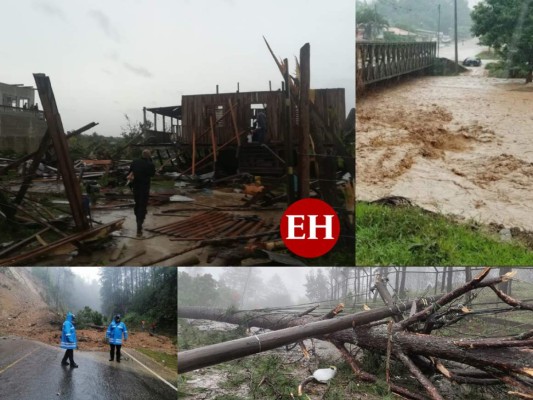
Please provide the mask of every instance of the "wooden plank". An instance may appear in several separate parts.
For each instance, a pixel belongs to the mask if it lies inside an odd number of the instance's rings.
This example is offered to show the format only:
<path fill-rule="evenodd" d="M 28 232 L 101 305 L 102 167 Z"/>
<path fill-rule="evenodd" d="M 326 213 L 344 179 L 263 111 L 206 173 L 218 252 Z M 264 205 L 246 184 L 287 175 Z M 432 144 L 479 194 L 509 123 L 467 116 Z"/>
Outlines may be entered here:
<path fill-rule="evenodd" d="M 62 123 L 57 106 L 49 77 L 44 74 L 34 74 L 34 77 L 48 126 L 48 128 L 58 160 L 59 170 L 63 179 L 65 190 L 75 224 L 79 230 L 85 230 L 89 228 L 89 224 L 86 216 L 83 210 L 82 201 L 81 189 L 74 170 L 72 161 L 68 149 L 68 145 Z"/>
<path fill-rule="evenodd" d="M 0 259 L 0 266 L 29 265 L 29 262 L 40 256 L 46 255 L 50 254 L 58 248 L 62 248 L 66 244 L 71 243 L 77 243 L 84 240 L 88 240 L 104 233 L 108 234 L 113 231 L 119 229 L 122 225 L 125 219 L 121 219 L 99 227 L 61 239 L 46 246 L 28 252 L 20 255 L 8 258 Z"/>
<path fill-rule="evenodd" d="M 194 126 L 192 129 L 192 173 L 193 177 L 195 175 L 196 167 L 196 132 Z"/>
<path fill-rule="evenodd" d="M 217 142 L 215 137 L 214 124 L 213 118 L 211 115 L 210 120 L 210 126 L 211 142 L 212 148 L 213 160 L 216 164 L 217 158 Z"/>
<path fill-rule="evenodd" d="M 237 121 L 235 111 L 234 111 L 231 99 L 231 97 L 228 101 L 231 114 L 232 122 L 237 143 L 238 147 L 239 146 L 241 145 Z"/>
<path fill-rule="evenodd" d="M 310 127 L 309 100 L 310 78 L 310 46 L 307 42 L 300 50 L 300 102 L 299 106 L 300 110 L 300 126 L 301 126 L 299 142 L 299 170 L 300 174 L 299 185 L 299 199 L 309 198 L 310 188 Z"/>

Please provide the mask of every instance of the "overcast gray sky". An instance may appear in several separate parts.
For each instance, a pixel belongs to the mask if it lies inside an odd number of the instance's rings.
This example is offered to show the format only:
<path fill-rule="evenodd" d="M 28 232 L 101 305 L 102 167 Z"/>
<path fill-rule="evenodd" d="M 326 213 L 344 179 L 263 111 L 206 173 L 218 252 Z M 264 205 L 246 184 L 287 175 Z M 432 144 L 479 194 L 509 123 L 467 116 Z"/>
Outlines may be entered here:
<path fill-rule="evenodd" d="M 152 107 L 180 104 L 182 94 L 214 93 L 217 83 L 221 92 L 235 91 L 239 82 L 241 91 L 268 90 L 268 81 L 272 81 L 273 90 L 279 88 L 282 78 L 261 37 L 266 36 L 277 56 L 289 58 L 290 70 L 294 72 L 294 58 L 307 41 L 311 47 L 311 88 L 345 87 L 347 111 L 355 104 L 354 74 L 355 66 L 354 46 L 355 0 L 336 0 L 329 2 L 320 0 L 122 0 L 85 2 L 66 0 L 20 0 L 3 4 L 0 34 L 2 38 L 0 80 L 4 83 L 34 85 L 32 73 L 41 72 L 50 76 L 65 130 L 75 129 L 92 121 L 101 122 L 96 131 L 102 135 L 119 135 L 125 123 L 124 114 L 128 114 L 133 121 L 142 121 L 142 106 Z"/>

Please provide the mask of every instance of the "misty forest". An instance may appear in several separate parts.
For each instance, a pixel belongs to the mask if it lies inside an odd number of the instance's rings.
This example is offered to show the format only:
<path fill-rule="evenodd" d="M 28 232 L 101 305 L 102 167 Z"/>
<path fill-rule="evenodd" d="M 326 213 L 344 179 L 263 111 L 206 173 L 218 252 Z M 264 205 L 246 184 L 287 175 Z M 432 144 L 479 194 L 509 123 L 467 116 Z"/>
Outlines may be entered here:
<path fill-rule="evenodd" d="M 364 397 L 371 399 L 396 398 L 394 394 L 410 399 L 495 399 L 530 398 L 533 390 L 533 366 L 529 348 L 533 345 L 533 268 L 372 267 L 286 268 L 178 268 L 178 394 L 188 399 L 304 398 L 309 399 L 339 399 Z M 319 384 L 312 375 L 315 370 L 326 371 L 332 365 L 336 372 L 328 385 Z"/>
<path fill-rule="evenodd" d="M 437 27 L 440 8 L 440 27 L 442 32 L 453 35 L 454 13 L 454 0 L 427 0 L 423 2 L 416 0 L 377 0 L 373 1 L 357 0 L 357 24 L 380 23 L 384 26 L 395 26 L 406 30 L 413 31 L 417 29 L 422 29 L 434 32 Z M 469 37 L 471 24 L 470 11 L 467 0 L 457 0 L 458 33 L 460 37 Z"/>
<path fill-rule="evenodd" d="M 88 283 L 75 274 L 67 267 L 33 267 L 31 271 L 43 284 L 45 290 L 46 302 L 57 310 L 62 312 L 71 311 L 76 314 L 80 328 L 87 323 L 98 325 L 110 322 L 114 314 L 122 314 L 124 323 L 131 323 L 138 327 L 143 320 L 154 323 L 162 330 L 174 336 L 176 329 L 176 269 L 160 267 L 131 267 L 101 268 L 98 279 Z"/>

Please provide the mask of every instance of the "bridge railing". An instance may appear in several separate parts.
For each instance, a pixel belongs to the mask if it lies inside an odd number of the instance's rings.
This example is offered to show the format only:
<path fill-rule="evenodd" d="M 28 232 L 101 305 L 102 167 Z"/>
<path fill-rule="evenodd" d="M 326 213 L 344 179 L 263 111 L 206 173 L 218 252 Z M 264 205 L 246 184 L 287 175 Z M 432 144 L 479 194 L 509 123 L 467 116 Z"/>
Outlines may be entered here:
<path fill-rule="evenodd" d="M 358 87 L 361 83 L 364 85 L 398 76 L 427 68 L 433 65 L 436 57 L 436 42 L 358 42 L 356 45 L 356 74 Z"/>

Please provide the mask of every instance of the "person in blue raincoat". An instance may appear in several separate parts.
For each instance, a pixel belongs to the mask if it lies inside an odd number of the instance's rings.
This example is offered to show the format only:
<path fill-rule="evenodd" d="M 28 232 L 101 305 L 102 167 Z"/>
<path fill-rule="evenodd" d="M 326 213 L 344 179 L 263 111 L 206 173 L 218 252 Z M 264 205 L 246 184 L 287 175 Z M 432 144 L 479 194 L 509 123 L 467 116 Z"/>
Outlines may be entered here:
<path fill-rule="evenodd" d="M 74 349 L 78 349 L 77 342 L 76 331 L 74 325 L 75 315 L 70 312 L 68 312 L 65 320 L 62 327 L 61 343 L 60 346 L 62 349 L 66 349 L 64 356 L 61 363 L 62 366 L 70 365 L 71 368 L 76 368 L 79 366 L 74 362 L 73 353 Z M 71 363 L 67 362 L 67 357 L 70 362 Z"/>
<path fill-rule="evenodd" d="M 110 357 L 109 361 L 113 361 L 115 357 L 115 348 L 116 350 L 116 361 L 120 362 L 122 339 L 124 336 L 124 341 L 127 341 L 128 337 L 127 326 L 121 321 L 121 317 L 118 313 L 114 318 L 114 319 L 109 326 L 106 333 L 106 338 L 108 339 L 110 346 Z"/>

